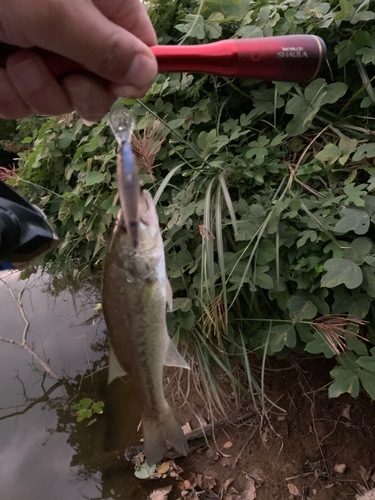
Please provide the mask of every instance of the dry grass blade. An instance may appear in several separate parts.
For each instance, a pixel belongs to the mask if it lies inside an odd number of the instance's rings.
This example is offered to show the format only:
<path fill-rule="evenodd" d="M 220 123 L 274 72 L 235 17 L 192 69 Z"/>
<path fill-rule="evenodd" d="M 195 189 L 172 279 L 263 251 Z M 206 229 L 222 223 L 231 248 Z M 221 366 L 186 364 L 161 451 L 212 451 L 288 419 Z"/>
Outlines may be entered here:
<path fill-rule="evenodd" d="M 214 288 L 214 247 L 213 238 L 203 235 L 202 242 L 205 252 L 205 261 L 204 272 L 202 276 L 203 281 L 201 289 L 205 288 L 208 292 L 209 300 L 205 303 L 209 303 L 213 301 L 215 297 Z M 212 224 L 211 205 L 212 201 L 211 194 L 213 185 L 215 178 L 209 183 L 204 202 L 204 228 L 207 233 L 206 234 L 212 235 Z M 202 301 L 203 299 L 203 293 L 202 295 Z"/>
<path fill-rule="evenodd" d="M 229 211 L 234 231 L 235 236 L 237 235 L 238 231 L 236 218 L 234 209 L 228 188 L 225 182 L 224 176 L 225 175 L 221 174 L 219 176 L 219 180 L 225 200 Z"/>
<path fill-rule="evenodd" d="M 252 400 L 254 404 L 255 408 L 257 408 L 257 402 L 255 397 L 254 388 L 260 398 L 261 398 L 261 390 L 259 386 L 252 373 L 250 366 L 248 352 L 245 345 L 245 341 L 242 332 L 240 332 L 240 336 L 242 351 L 242 358 L 247 377 Z"/>
<path fill-rule="evenodd" d="M 374 89 L 373 89 L 369 78 L 364 65 L 362 61 L 357 56 L 356 62 L 359 74 L 360 74 L 361 78 L 363 84 L 366 85 L 366 90 L 370 98 L 372 99 L 373 103 L 375 103 L 375 96 Z"/>
<path fill-rule="evenodd" d="M 244 271 L 239 285 L 234 297 L 229 307 L 231 309 L 235 302 L 241 290 L 246 278 L 248 275 L 250 267 L 259 245 L 261 239 L 273 214 L 274 210 L 272 209 L 263 223 L 258 230 L 256 234 L 249 243 L 249 244 L 245 249 L 243 253 L 246 251 L 248 246 L 252 243 L 255 236 L 257 237 L 254 246 L 250 255 Z M 239 258 L 236 264 L 236 266 L 240 259 Z M 229 275 L 228 281 L 230 277 Z M 234 268 L 232 271 L 233 272 Z"/>
<path fill-rule="evenodd" d="M 158 120 L 167 128 L 184 144 L 200 158 L 202 162 L 212 170 L 212 167 L 210 163 L 204 158 L 202 156 L 197 149 L 194 148 L 190 142 L 189 142 L 180 134 L 165 121 L 161 118 L 159 117 L 157 113 L 152 110 L 144 103 L 139 99 L 136 99 L 137 103 L 143 107 L 145 109 L 153 116 Z"/>
<path fill-rule="evenodd" d="M 142 135 L 138 128 L 137 134 L 133 134 L 132 141 L 132 148 L 138 168 L 142 168 L 146 170 L 153 179 L 152 170 L 153 169 L 161 164 L 156 165 L 154 164 L 156 156 L 166 138 L 167 134 L 164 134 L 159 140 L 158 137 L 162 124 L 159 119 L 153 121 L 151 130 L 148 130 L 148 122 L 149 115 L 146 114 L 143 133 Z"/>
<path fill-rule="evenodd" d="M 157 204 L 164 190 L 175 173 L 177 173 L 179 169 L 184 165 L 180 164 L 170 170 L 166 176 L 163 180 L 154 196 L 154 203 Z"/>
<path fill-rule="evenodd" d="M 206 337 L 210 337 L 212 332 L 214 336 L 216 336 L 218 343 L 220 349 L 224 349 L 222 340 L 222 336 L 226 334 L 226 327 L 227 323 L 226 319 L 225 310 L 221 301 L 221 295 L 219 295 L 214 302 L 209 305 L 204 307 L 204 312 L 200 320 L 204 324 L 202 329 Z"/>
<path fill-rule="evenodd" d="M 340 117 L 352 102 L 353 101 L 367 88 L 367 86 L 371 84 L 371 83 L 375 78 L 375 76 L 374 76 L 366 82 L 358 91 L 354 93 L 341 110 L 338 116 L 339 119 Z M 354 126 L 351 127 L 354 128 Z"/>
<path fill-rule="evenodd" d="M 306 213 L 319 227 L 339 248 L 344 249 L 348 248 L 350 247 L 340 245 L 330 231 L 327 230 L 323 225 L 307 207 L 304 202 L 301 201 L 301 207 Z"/>
<path fill-rule="evenodd" d="M 8 168 L 4 167 L 0 167 L 0 180 L 4 182 L 9 178 L 13 177 L 17 177 L 16 167 L 14 163 L 13 162 L 13 166 Z"/>
<path fill-rule="evenodd" d="M 313 139 L 304 150 L 300 157 L 298 162 L 292 172 L 292 173 L 294 177 L 303 159 L 307 152 L 315 141 L 329 128 L 329 125 L 328 125 L 322 129 Z"/>
<path fill-rule="evenodd" d="M 333 352 L 337 355 L 346 350 L 345 335 L 352 335 L 362 340 L 367 341 L 367 339 L 360 335 L 347 329 L 349 327 L 358 327 L 363 326 L 368 322 L 360 318 L 343 316 L 339 314 L 330 314 L 332 315 L 323 316 L 316 319 L 311 323 L 313 327 L 324 340 Z"/>
<path fill-rule="evenodd" d="M 254 236 L 250 241 L 243 251 L 243 255 L 253 242 L 255 238 L 257 238 L 254 244 L 254 247 L 249 258 L 244 271 L 239 285 L 235 295 L 228 309 L 231 309 L 235 302 L 239 294 L 247 276 L 249 271 L 250 266 L 258 248 L 261 239 L 275 210 L 275 206 L 269 213 L 265 220 L 259 228 Z M 293 178 L 293 173 L 289 177 L 288 183 L 280 197 L 278 201 L 282 201 L 286 193 L 290 188 L 290 184 Z M 242 254 L 238 260 L 227 279 L 229 280 L 232 273 L 234 269 L 242 258 Z M 277 194 L 281 188 L 283 183 L 278 187 Z"/>
<path fill-rule="evenodd" d="M 222 229 L 221 197 L 221 186 L 219 185 L 217 189 L 216 198 L 216 208 L 215 212 L 216 220 L 216 242 L 218 257 L 219 264 L 221 277 L 221 282 L 222 290 L 219 297 L 223 297 L 224 314 L 223 319 L 224 319 L 225 331 L 227 330 L 228 300 L 227 296 L 225 267 L 224 254 L 223 234 Z"/>
<path fill-rule="evenodd" d="M 296 181 L 307 190 L 309 191 L 316 196 L 325 200 L 326 196 L 322 194 L 313 188 L 312 188 L 305 183 L 301 181 L 297 178 L 295 178 Z"/>

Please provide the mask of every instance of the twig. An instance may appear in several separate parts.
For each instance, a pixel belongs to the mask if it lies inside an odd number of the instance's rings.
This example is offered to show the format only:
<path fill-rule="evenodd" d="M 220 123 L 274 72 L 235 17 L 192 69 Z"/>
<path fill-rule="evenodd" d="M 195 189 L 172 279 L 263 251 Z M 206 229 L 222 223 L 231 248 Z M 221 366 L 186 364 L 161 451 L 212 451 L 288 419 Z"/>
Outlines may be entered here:
<path fill-rule="evenodd" d="M 30 327 L 30 323 L 26 316 L 21 299 L 26 287 L 26 283 L 19 293 L 17 298 L 15 294 L 12 289 L 9 285 L 4 279 L 0 278 L 1 282 L 6 285 L 11 295 L 16 303 L 18 307 L 19 312 L 25 324 L 21 342 L 12 339 L 6 338 L 0 336 L 0 341 L 12 344 L 20 347 L 27 351 L 44 369 L 51 377 L 57 380 L 62 380 L 62 377 L 53 371 L 49 366 L 30 346 L 27 342 L 27 335 Z"/>
<path fill-rule="evenodd" d="M 207 435 L 212 435 L 212 425 L 209 424 L 193 430 L 185 435 L 186 438 L 189 443 L 189 453 L 197 449 L 202 447 L 202 442 L 196 444 L 190 443 L 193 441 L 204 438 L 207 444 Z M 231 418 L 221 420 L 215 423 L 215 428 L 230 424 L 234 424 L 251 419 L 256 417 L 256 413 L 254 411 L 250 411 L 244 414 L 238 414 Z M 126 459 L 130 461 L 138 454 L 144 451 L 144 446 L 140 444 L 139 446 L 129 447 L 125 449 L 125 457 L 130 457 Z M 185 456 L 176 451 L 169 450 L 165 455 L 165 458 L 173 459 Z M 255 431 L 254 432 L 241 451 L 236 460 L 238 460 L 242 452 L 246 445 L 254 435 Z"/>
<path fill-rule="evenodd" d="M 305 149 L 301 155 L 296 166 L 292 171 L 293 175 L 295 175 L 305 155 L 310 148 L 313 143 L 326 131 L 329 126 L 328 124 L 327 126 L 318 133 L 312 140 Z"/>
<path fill-rule="evenodd" d="M 285 481 L 288 481 L 296 479 L 302 477 L 310 475 L 314 475 L 314 472 L 306 472 L 308 473 L 303 473 L 298 475 L 286 478 L 285 477 Z"/>
<path fill-rule="evenodd" d="M 232 466 L 232 471 L 233 471 L 237 464 L 237 463 L 243 452 L 246 447 L 252 439 L 255 434 L 255 433 L 257 429 L 254 429 L 254 431 L 249 438 L 245 443 L 241 449 L 235 460 L 233 467 Z"/>
<path fill-rule="evenodd" d="M 221 481 L 222 485 L 220 489 L 220 493 L 222 493 L 222 491 L 223 485 L 226 479 L 230 477 L 234 470 L 237 464 L 237 463 L 241 456 L 243 452 L 247 446 L 254 436 L 257 430 L 257 427 L 256 427 L 251 435 L 245 443 L 241 449 L 235 460 L 233 465 L 230 471 L 226 477 Z"/>
<path fill-rule="evenodd" d="M 316 428 L 315 411 L 315 400 L 316 392 L 318 391 L 312 393 L 312 398 L 311 398 L 306 394 L 302 385 L 301 383 L 301 387 L 303 388 L 303 394 L 310 402 L 310 411 L 312 419 L 311 421 L 313 430 L 315 435 L 319 451 L 322 459 L 323 465 L 327 475 L 327 477 L 331 479 L 331 476 L 328 469 L 322 448 L 319 436 Z"/>
<path fill-rule="evenodd" d="M 330 457 L 326 459 L 326 462 L 332 459 L 338 455 L 347 445 L 350 441 L 350 439 L 348 439 L 344 445 L 334 454 L 330 456 Z"/>

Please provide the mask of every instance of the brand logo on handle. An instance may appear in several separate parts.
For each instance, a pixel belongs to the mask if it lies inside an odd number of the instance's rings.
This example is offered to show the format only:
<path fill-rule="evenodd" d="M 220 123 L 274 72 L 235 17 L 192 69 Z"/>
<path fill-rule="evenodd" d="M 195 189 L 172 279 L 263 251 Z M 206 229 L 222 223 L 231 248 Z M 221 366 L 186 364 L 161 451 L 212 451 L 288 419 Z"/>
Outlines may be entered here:
<path fill-rule="evenodd" d="M 303 47 L 282 47 L 282 50 L 277 53 L 278 58 L 307 58 L 309 57 L 307 53 L 304 49 Z"/>

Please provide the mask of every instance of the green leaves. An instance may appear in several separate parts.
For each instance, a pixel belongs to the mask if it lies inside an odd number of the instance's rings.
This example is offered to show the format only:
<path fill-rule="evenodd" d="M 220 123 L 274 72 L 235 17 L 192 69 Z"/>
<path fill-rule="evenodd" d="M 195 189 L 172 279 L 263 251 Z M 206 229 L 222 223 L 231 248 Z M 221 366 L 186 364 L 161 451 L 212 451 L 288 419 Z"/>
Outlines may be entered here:
<path fill-rule="evenodd" d="M 337 286 L 343 284 L 349 289 L 357 288 L 362 283 L 363 277 L 362 272 L 360 267 L 352 261 L 347 259 L 332 258 L 325 262 L 324 269 L 328 272 L 321 278 L 321 286 L 332 288 Z"/>
<path fill-rule="evenodd" d="M 271 240 L 266 239 L 262 239 L 259 244 L 258 248 L 257 259 L 257 263 L 260 265 L 264 265 L 274 260 L 276 256 L 276 248 L 274 244 Z"/>
<path fill-rule="evenodd" d="M 359 377 L 362 384 L 365 390 L 374 401 L 375 399 L 375 374 L 372 372 L 366 370 L 359 372 Z"/>
<path fill-rule="evenodd" d="M 293 349 L 334 357 L 325 337 L 318 333 L 311 322 L 319 316 L 337 314 L 365 319 L 375 295 L 375 247 L 372 243 L 375 218 L 375 197 L 368 194 L 375 190 L 374 147 L 372 119 L 374 102 L 372 86 L 365 84 L 364 64 L 371 78 L 375 56 L 372 23 L 362 24 L 375 14 L 367 2 L 302 0 L 280 2 L 240 0 L 205 0 L 201 5 L 155 1 L 149 11 L 162 44 L 176 45 L 188 35 L 186 43 L 197 44 L 223 39 L 306 33 L 325 38 L 332 73 L 306 84 L 263 82 L 187 73 L 160 74 L 143 100 L 118 100 L 114 107 L 131 106 L 136 119 L 134 150 L 140 167 L 157 146 L 151 175 L 140 175 L 141 180 L 156 198 L 168 272 L 174 292 L 173 313 L 167 313 L 170 331 L 191 331 L 191 339 L 204 324 L 215 323 L 208 336 L 214 345 L 222 334 L 224 350 L 236 349 L 225 340 L 242 329 L 245 343 L 258 347 L 268 342 L 267 353 L 283 356 Z M 16 144 L 21 147 L 16 176 L 9 180 L 34 203 L 40 205 L 55 224 L 62 242 L 48 262 L 51 272 L 75 276 L 101 270 L 114 221 L 120 206 L 117 187 L 116 164 L 117 149 L 106 118 L 89 128 L 76 115 L 64 124 L 61 118 L 34 118 L 17 122 L 22 132 Z M 373 389 L 367 343 L 348 331 L 343 333 L 347 356 L 355 356 L 350 365 L 341 362 L 331 393 L 338 394 L 361 383 L 370 394 Z M 359 335 L 372 338 L 366 326 L 360 327 Z M 366 366 L 355 363 L 357 356 L 364 357 Z M 93 408 L 81 408 L 86 419 Z M 206 337 L 202 335 L 201 350 L 207 347 Z M 278 319 L 270 326 L 270 318 Z M 299 165 L 295 175 L 290 174 Z"/>
<path fill-rule="evenodd" d="M 287 305 L 293 324 L 300 321 L 307 319 L 312 319 L 316 316 L 317 312 L 317 308 L 309 298 L 308 295 L 301 294 L 299 295 L 293 295 L 288 299 Z"/>
<path fill-rule="evenodd" d="M 326 358 L 332 358 L 335 354 L 327 342 L 320 334 L 317 333 L 313 335 L 314 339 L 307 343 L 304 350 L 312 354 L 319 354 L 323 353 Z"/>
<path fill-rule="evenodd" d="M 332 143 L 328 143 L 323 150 L 318 153 L 315 157 L 318 160 L 327 162 L 331 165 L 338 161 L 342 165 L 344 165 L 352 152 L 356 151 L 358 141 L 355 139 L 351 139 L 347 137 L 342 137 L 339 142 L 338 146 Z"/>
<path fill-rule="evenodd" d="M 370 47 L 365 47 L 357 51 L 357 55 L 362 56 L 362 61 L 365 65 L 370 63 L 375 64 L 375 40 L 372 40 L 370 44 L 369 43 Z"/>
<path fill-rule="evenodd" d="M 190 310 L 192 306 L 192 302 L 190 298 L 174 298 L 173 301 L 173 312 L 177 310 L 181 309 L 181 311 L 186 312 Z"/>
<path fill-rule="evenodd" d="M 353 231 L 359 235 L 366 234 L 369 228 L 370 224 L 370 218 L 368 214 L 363 210 L 348 208 L 342 208 L 339 212 L 341 220 L 337 222 L 335 227 L 335 231 L 339 233 L 346 233 L 349 231 Z"/>
<path fill-rule="evenodd" d="M 92 172 L 88 172 L 86 178 L 86 185 L 89 186 L 101 183 L 104 179 L 105 178 L 105 174 L 95 171 L 90 171 Z"/>
<path fill-rule="evenodd" d="M 296 343 L 296 333 L 293 325 L 289 324 L 282 324 L 284 325 L 279 325 L 272 327 L 271 332 L 272 335 L 271 348 L 274 353 L 280 352 L 285 346 L 291 348 L 295 347 Z"/>
<path fill-rule="evenodd" d="M 342 367 L 338 366 L 331 370 L 330 375 L 336 380 L 329 386 L 329 397 L 334 398 L 346 392 L 350 393 L 353 397 L 357 397 L 359 393 L 359 383 L 358 376 L 353 372 Z"/>
<path fill-rule="evenodd" d="M 246 158 L 255 158 L 254 161 L 255 165 L 260 165 L 263 163 L 264 159 L 268 154 L 268 150 L 265 146 L 269 143 L 269 139 L 261 135 L 257 141 L 253 141 L 249 143 L 250 148 L 246 154 Z"/>
<path fill-rule="evenodd" d="M 73 409 L 77 410 L 77 421 L 80 422 L 86 419 L 90 419 L 93 414 L 102 414 L 104 410 L 104 402 L 100 401 L 96 403 L 91 400 L 91 398 L 85 398 L 80 400 L 80 402 L 72 406 Z M 97 419 L 92 419 L 94 420 L 87 425 L 89 425 Z"/>
<path fill-rule="evenodd" d="M 367 265 L 362 266 L 363 277 L 363 281 L 362 286 L 366 292 L 371 298 L 375 299 L 375 268 L 371 266 Z"/>
<path fill-rule="evenodd" d="M 359 381 L 361 382 L 363 387 L 372 399 L 375 399 L 375 348 L 371 349 L 372 356 L 361 356 L 356 359 L 356 356 L 350 353 L 344 353 L 337 357 L 341 365 L 334 368 L 330 373 L 334 379 L 334 383 L 329 387 L 329 397 L 337 397 L 346 392 L 350 393 L 353 397 L 357 397 L 359 393 Z"/>
<path fill-rule="evenodd" d="M 286 130 L 289 136 L 293 136 L 304 133 L 310 126 L 315 116 L 323 105 L 336 103 L 340 98 L 344 96 L 348 88 L 346 84 L 340 82 L 328 84 L 325 79 L 321 78 L 310 83 L 306 88 L 304 93 L 304 97 L 300 96 L 296 96 L 289 100 L 285 109 L 286 113 L 295 115 L 293 119 L 287 125 Z"/>
<path fill-rule="evenodd" d="M 185 23 L 176 25 L 177 30 L 183 33 L 189 33 L 189 37 L 194 37 L 200 40 L 203 40 L 205 36 L 204 23 L 204 19 L 201 15 L 187 14 L 185 18 Z"/>
<path fill-rule="evenodd" d="M 372 357 L 368 356 L 361 356 L 356 361 L 359 366 L 371 372 L 375 373 L 375 358 L 373 355 Z"/>
<path fill-rule="evenodd" d="M 336 20 L 341 20 L 346 18 L 350 13 L 354 5 L 355 1 L 356 0 L 339 0 L 340 11 L 336 16 Z"/>
<path fill-rule="evenodd" d="M 60 147 L 64 149 L 68 147 L 71 143 L 73 139 L 73 135 L 71 131 L 70 130 L 66 130 L 62 132 L 59 137 L 59 143 Z"/>
<path fill-rule="evenodd" d="M 365 158 L 371 158 L 375 157 L 375 143 L 365 143 L 367 144 L 363 144 L 358 147 L 356 152 L 353 156 L 353 161 L 359 161 Z M 375 52 L 374 50 L 374 54 L 375 56 Z"/>
<path fill-rule="evenodd" d="M 140 479 L 147 479 L 154 473 L 156 469 L 156 465 L 155 464 L 151 466 L 148 465 L 147 462 L 143 462 L 140 466 L 137 467 L 134 473 L 135 476 Z"/>
<path fill-rule="evenodd" d="M 242 20 L 249 11 L 250 4 L 250 0 L 240 0 L 236 1 L 230 0 L 220 0 L 219 5 L 220 5 L 220 9 L 226 18 L 233 18 L 237 21 Z"/>
<path fill-rule="evenodd" d="M 351 243 L 350 248 L 344 249 L 344 257 L 350 260 L 359 265 L 363 264 L 365 260 L 366 256 L 370 254 L 372 247 L 372 242 L 367 238 L 355 238 Z"/>
<path fill-rule="evenodd" d="M 338 64 L 339 68 L 344 66 L 351 60 L 356 60 L 357 55 L 361 57 L 362 53 L 361 49 L 366 45 L 370 45 L 371 41 L 371 37 L 368 31 L 358 31 L 348 40 L 344 40 L 335 47 L 335 51 L 338 57 Z M 362 58 L 362 62 L 365 64 L 366 57 L 364 56 L 369 52 L 365 51 Z"/>

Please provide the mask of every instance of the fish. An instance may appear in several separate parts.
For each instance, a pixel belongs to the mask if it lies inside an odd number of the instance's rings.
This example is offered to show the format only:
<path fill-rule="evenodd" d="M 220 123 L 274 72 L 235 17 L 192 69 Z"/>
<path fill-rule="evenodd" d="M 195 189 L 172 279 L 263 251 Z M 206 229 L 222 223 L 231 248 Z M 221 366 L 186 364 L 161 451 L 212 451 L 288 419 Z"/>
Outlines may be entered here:
<path fill-rule="evenodd" d="M 137 242 L 134 246 L 134 233 L 130 230 L 123 205 L 126 194 L 124 183 L 124 176 L 118 175 L 119 182 L 121 208 L 118 215 L 107 252 L 103 280 L 103 311 L 110 339 L 109 383 L 116 377 L 127 373 L 137 385 L 141 404 L 142 426 L 147 464 L 151 466 L 161 460 L 167 450 L 167 440 L 180 454 L 187 455 L 188 448 L 185 436 L 164 395 L 163 382 L 163 369 L 165 365 L 191 369 L 169 337 L 166 321 L 166 304 L 172 310 L 172 291 L 166 273 L 164 249 L 156 207 L 149 191 L 143 190 L 137 198 L 138 202 L 136 223 Z M 119 154 L 118 165 L 118 174 L 124 166 Z"/>

